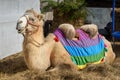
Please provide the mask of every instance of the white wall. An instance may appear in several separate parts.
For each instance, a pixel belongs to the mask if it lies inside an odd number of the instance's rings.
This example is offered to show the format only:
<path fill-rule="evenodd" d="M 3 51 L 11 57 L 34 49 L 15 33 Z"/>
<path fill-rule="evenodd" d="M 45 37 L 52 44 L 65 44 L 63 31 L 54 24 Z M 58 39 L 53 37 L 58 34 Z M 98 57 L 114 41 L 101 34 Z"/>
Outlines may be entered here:
<path fill-rule="evenodd" d="M 111 21 L 110 12 L 111 12 L 111 8 L 87 8 L 90 13 L 89 14 L 87 18 L 87 20 L 88 20 L 97 25 L 98 25 L 99 29 L 103 29 L 106 25 L 107 23 Z"/>
<path fill-rule="evenodd" d="M 16 22 L 19 17 L 22 16 L 27 9 L 31 9 L 32 8 L 40 12 L 39 8 L 40 6 L 39 0 L 0 0 L 0 59 L 12 54 L 16 53 L 22 50 L 22 43 L 23 39 L 22 35 L 18 34 L 16 30 Z"/>

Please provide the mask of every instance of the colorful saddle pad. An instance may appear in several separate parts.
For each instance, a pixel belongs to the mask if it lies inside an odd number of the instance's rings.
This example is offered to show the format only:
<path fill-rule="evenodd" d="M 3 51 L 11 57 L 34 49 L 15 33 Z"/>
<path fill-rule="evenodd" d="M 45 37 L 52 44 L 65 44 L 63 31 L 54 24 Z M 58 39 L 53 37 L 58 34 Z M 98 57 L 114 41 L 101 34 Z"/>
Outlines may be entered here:
<path fill-rule="evenodd" d="M 61 30 L 59 29 L 57 29 L 54 33 L 59 40 L 60 40 L 64 47 L 68 52 L 71 57 L 72 61 L 77 65 L 79 69 L 81 69 L 85 67 L 87 63 L 90 63 L 99 62 L 104 58 L 106 49 L 105 50 L 104 42 L 100 35 L 98 35 L 95 39 L 91 39 L 88 34 L 83 31 L 79 29 L 75 30 L 79 33 L 80 36 L 78 40 L 70 40 L 66 38 L 65 37 L 65 36 Z"/>

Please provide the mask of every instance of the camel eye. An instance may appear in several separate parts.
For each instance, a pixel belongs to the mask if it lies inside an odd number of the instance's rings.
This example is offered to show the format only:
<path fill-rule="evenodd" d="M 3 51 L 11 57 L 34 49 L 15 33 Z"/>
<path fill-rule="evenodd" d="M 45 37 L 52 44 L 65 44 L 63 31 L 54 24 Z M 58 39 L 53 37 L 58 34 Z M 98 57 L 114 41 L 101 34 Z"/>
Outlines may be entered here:
<path fill-rule="evenodd" d="M 34 22 L 34 19 L 33 18 L 29 18 L 30 20 Z"/>

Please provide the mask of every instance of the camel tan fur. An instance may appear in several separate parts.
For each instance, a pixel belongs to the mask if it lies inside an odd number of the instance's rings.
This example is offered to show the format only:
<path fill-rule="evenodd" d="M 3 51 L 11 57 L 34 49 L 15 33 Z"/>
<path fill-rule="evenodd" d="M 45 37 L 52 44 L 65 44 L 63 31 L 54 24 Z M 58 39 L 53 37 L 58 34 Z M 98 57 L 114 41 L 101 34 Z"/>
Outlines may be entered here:
<path fill-rule="evenodd" d="M 79 28 L 85 31 L 85 32 L 89 34 L 90 38 L 94 38 L 98 33 L 98 29 L 97 25 L 93 24 L 87 24 L 82 26 Z"/>
<path fill-rule="evenodd" d="M 17 26 L 18 32 L 21 33 L 21 31 L 24 37 L 23 46 L 23 51 L 25 60 L 27 65 L 29 69 L 38 71 L 39 70 L 43 71 L 47 69 L 50 65 L 50 55 L 53 49 L 55 41 L 54 43 L 54 41 L 52 37 L 54 37 L 54 35 L 53 34 L 49 34 L 49 35 L 46 39 L 45 41 L 43 34 L 43 29 L 42 27 L 44 22 L 42 21 L 43 15 L 38 15 L 32 12 L 35 12 L 31 10 L 27 10 L 29 11 L 26 11 L 26 17 L 24 17 L 21 19 L 19 19 L 17 23 L 18 23 Z M 26 23 L 22 24 L 21 22 L 22 20 L 24 21 L 27 17 L 29 20 L 29 22 L 25 24 Z M 30 17 L 28 17 L 28 14 L 30 14 Z M 28 25 L 27 26 L 27 27 L 24 26 Z M 25 29 L 22 28 L 24 27 Z"/>
<path fill-rule="evenodd" d="M 58 28 L 62 30 L 66 37 L 66 38 L 71 39 L 73 39 L 75 37 L 79 37 L 79 36 L 76 32 L 74 27 L 73 26 L 73 25 L 66 23 L 59 25 L 59 27 Z M 93 24 L 88 24 L 80 26 L 80 30 L 81 29 L 87 33 L 89 33 L 87 34 L 91 37 L 89 38 L 95 38 L 98 34 L 98 29 L 97 25 Z"/>
<path fill-rule="evenodd" d="M 76 33 L 74 28 L 73 25 L 66 23 L 59 25 L 59 27 L 58 28 L 62 30 L 66 37 L 66 38 L 71 39 L 73 39 L 75 37 Z"/>
<path fill-rule="evenodd" d="M 61 42 L 59 41 L 55 41 L 55 37 L 54 34 L 50 33 L 46 38 L 44 38 L 43 31 L 43 26 L 44 24 L 43 19 L 43 15 L 39 14 L 33 10 L 27 10 L 23 16 L 17 21 L 17 25 L 16 29 L 17 29 L 19 33 L 23 34 L 24 38 L 23 45 L 23 51 L 25 60 L 27 65 L 30 70 L 41 71 L 45 71 L 49 66 L 55 67 L 59 66 L 63 64 L 63 65 L 65 64 L 70 65 L 70 66 L 73 70 L 77 70 L 77 67 L 72 61 L 69 54 L 63 46 Z M 115 57 L 115 54 L 112 49 L 110 42 L 105 39 L 104 40 L 104 41 L 108 47 L 108 51 L 106 57 L 106 63 L 108 63 L 109 64 L 113 62 Z M 65 28 L 68 27 L 67 25 Z"/>

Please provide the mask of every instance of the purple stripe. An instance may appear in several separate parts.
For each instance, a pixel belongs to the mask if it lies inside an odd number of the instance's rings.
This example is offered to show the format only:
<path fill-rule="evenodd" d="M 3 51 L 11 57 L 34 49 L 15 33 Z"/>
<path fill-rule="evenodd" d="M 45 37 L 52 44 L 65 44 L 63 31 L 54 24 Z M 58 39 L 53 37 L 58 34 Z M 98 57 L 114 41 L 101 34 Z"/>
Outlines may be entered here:
<path fill-rule="evenodd" d="M 61 30 L 59 29 L 57 29 L 54 33 L 59 39 L 62 43 L 64 46 L 68 46 L 72 45 L 70 46 L 83 47 L 87 47 L 97 45 L 100 41 L 101 39 L 99 35 L 98 35 L 96 39 L 93 39 L 89 38 L 89 36 L 83 31 L 79 29 L 75 30 L 80 34 L 80 39 L 78 40 L 70 40 L 66 38 L 65 37 Z"/>

